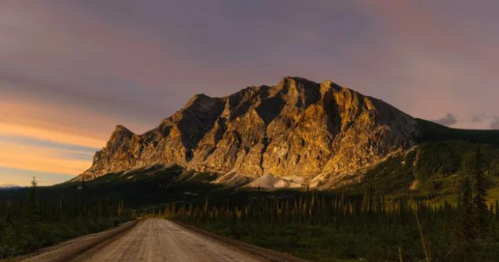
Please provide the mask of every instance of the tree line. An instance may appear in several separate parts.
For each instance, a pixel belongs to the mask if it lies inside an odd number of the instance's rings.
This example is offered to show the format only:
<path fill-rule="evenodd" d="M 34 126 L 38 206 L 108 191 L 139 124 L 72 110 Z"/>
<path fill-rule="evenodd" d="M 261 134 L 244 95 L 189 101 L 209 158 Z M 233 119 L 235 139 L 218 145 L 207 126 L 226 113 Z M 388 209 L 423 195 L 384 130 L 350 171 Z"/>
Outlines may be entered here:
<path fill-rule="evenodd" d="M 67 239 L 90 233 L 98 232 L 132 218 L 129 210 L 125 209 L 123 201 L 113 201 L 105 199 L 96 203 L 89 203 L 85 202 L 84 182 L 77 188 L 79 197 L 75 200 L 69 200 L 62 196 L 56 201 L 50 201 L 44 202 L 40 200 L 37 179 L 34 178 L 26 198 L 18 199 L 0 198 L 0 259 L 30 252 L 42 247 L 52 245 Z"/>

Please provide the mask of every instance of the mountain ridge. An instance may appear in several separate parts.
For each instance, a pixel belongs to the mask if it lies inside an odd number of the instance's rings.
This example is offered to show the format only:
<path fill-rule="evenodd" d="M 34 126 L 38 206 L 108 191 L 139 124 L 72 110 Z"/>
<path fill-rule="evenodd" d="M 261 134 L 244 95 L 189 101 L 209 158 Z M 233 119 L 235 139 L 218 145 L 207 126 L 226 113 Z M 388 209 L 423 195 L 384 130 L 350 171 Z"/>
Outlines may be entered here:
<path fill-rule="evenodd" d="M 252 86 L 225 97 L 213 98 L 203 94 L 196 95 L 189 100 L 183 108 L 161 122 L 159 126 L 141 135 L 136 134 L 121 125 L 117 126 L 106 146 L 95 155 L 93 165 L 78 178 L 92 179 L 111 172 L 116 172 L 158 164 L 174 163 L 191 170 L 240 176 L 253 180 L 268 175 L 308 185 L 313 180 L 316 187 L 331 177 L 353 174 L 359 170 L 373 165 L 392 154 L 409 149 L 417 143 L 418 125 L 415 119 L 381 100 L 367 96 L 329 81 L 317 83 L 298 77 L 285 77 L 275 86 Z"/>

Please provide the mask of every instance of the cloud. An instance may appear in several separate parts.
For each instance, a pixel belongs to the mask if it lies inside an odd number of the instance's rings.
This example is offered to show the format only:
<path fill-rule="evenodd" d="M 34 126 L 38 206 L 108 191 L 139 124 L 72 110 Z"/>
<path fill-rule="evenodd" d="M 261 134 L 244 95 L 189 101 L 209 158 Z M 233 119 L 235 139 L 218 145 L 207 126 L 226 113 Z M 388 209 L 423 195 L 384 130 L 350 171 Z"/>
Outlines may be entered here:
<path fill-rule="evenodd" d="M 480 114 L 473 114 L 471 118 L 471 122 L 474 123 L 479 123 L 483 122 L 489 118 L 486 113 L 482 113 Z"/>
<path fill-rule="evenodd" d="M 456 116 L 451 113 L 448 113 L 447 115 L 441 118 L 434 120 L 434 122 L 435 122 L 442 125 L 449 126 L 453 126 L 457 124 L 458 122 Z"/>
<path fill-rule="evenodd" d="M 493 129 L 499 130 L 499 116 L 494 116 L 490 125 L 490 128 Z"/>
<path fill-rule="evenodd" d="M 0 141 L 0 167 L 26 170 L 44 172 L 56 174 L 72 175 L 74 176 L 79 174 L 86 170 L 92 164 L 92 154 L 87 153 L 87 157 L 85 160 L 72 154 L 85 154 L 85 152 L 81 152 L 72 150 L 62 149 L 21 144 L 13 142 Z"/>
<path fill-rule="evenodd" d="M 51 141 L 30 137 L 15 135 L 3 135 L 0 131 L 0 141 L 4 142 L 8 142 L 26 145 L 29 145 L 43 147 L 73 151 L 80 151 L 83 153 L 90 153 L 92 154 L 100 150 L 100 148 L 83 146 Z"/>
<path fill-rule="evenodd" d="M 89 148 L 102 148 L 106 142 L 105 138 L 101 139 L 97 139 L 93 136 L 80 134 L 74 134 L 70 132 L 64 132 L 56 129 L 43 126 L 31 126 L 27 124 L 5 123 L 0 120 L 0 136 L 6 137 L 10 136 L 15 137 L 26 137 L 34 141 L 46 141 L 43 143 L 53 143 L 54 145 L 63 144 L 71 145 Z M 110 131 L 105 134 L 110 136 L 111 132 Z"/>

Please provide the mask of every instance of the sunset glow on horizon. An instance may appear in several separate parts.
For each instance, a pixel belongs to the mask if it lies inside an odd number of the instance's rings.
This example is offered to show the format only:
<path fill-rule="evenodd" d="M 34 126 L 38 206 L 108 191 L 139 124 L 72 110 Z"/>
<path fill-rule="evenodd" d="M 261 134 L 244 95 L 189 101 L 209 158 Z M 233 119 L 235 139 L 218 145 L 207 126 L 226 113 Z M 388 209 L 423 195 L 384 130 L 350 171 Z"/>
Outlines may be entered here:
<path fill-rule="evenodd" d="M 482 129 L 499 129 L 499 109 L 497 105 L 499 73 L 499 1 L 367 1 L 361 0 L 325 1 L 232 1 L 226 0 L 204 1 L 198 0 L 176 1 L 151 0 L 95 1 L 60 0 L 5 0 L 0 3 L 0 186 L 9 184 L 27 186 L 35 175 L 42 185 L 51 185 L 69 180 L 90 167 L 95 152 L 104 147 L 116 125 L 121 124 L 139 134 L 155 127 L 164 119 L 179 109 L 195 94 L 202 93 L 212 96 L 225 96 L 251 85 L 276 85 L 283 76 L 299 76 L 318 82 L 328 80 L 380 99 L 415 117 L 432 120 L 452 127 Z"/>

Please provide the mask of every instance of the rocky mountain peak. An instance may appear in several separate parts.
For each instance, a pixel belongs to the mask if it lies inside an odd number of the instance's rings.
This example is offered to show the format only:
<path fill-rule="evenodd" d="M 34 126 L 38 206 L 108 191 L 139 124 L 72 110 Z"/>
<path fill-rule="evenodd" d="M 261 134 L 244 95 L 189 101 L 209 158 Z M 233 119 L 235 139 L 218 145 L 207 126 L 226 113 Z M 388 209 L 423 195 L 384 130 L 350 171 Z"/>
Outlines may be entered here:
<path fill-rule="evenodd" d="M 108 144 L 114 145 L 118 145 L 122 143 L 131 139 L 135 134 L 131 131 L 125 127 L 121 125 L 117 125 L 111 136 L 110 140 L 109 140 Z"/>
<path fill-rule="evenodd" d="M 134 134 L 134 133 L 125 127 L 121 125 L 117 125 L 115 128 L 114 132 L 113 130 L 113 135 L 122 136 L 120 135 L 127 136 L 133 136 Z"/>
<path fill-rule="evenodd" d="M 340 86 L 330 81 L 316 83 L 300 77 L 284 77 L 276 86 L 251 86 L 226 97 L 214 98 L 201 94 L 190 99 L 183 108 L 161 122 L 158 127 L 142 135 L 135 135 L 124 127 L 118 126 L 106 147 L 95 155 L 93 166 L 82 175 L 94 177 L 109 173 L 161 163 L 174 163 L 192 170 L 234 175 L 254 179 L 271 174 L 274 180 L 284 179 L 292 185 L 310 183 L 319 186 L 331 177 L 345 176 L 376 163 L 389 155 L 414 145 L 417 132 L 417 123 L 412 117 L 381 101 Z"/>

